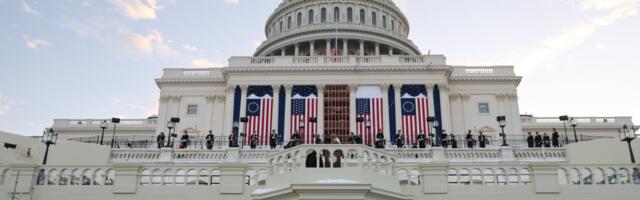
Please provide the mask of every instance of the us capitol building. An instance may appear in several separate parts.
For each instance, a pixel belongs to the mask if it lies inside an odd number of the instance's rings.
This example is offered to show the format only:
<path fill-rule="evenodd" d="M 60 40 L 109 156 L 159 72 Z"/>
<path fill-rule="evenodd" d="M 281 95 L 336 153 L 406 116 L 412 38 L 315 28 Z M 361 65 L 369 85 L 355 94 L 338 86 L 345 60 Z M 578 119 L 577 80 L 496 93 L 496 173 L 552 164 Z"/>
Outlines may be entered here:
<path fill-rule="evenodd" d="M 637 199 L 640 188 L 640 165 L 631 161 L 632 154 L 640 155 L 640 142 L 632 141 L 638 128 L 629 117 L 589 117 L 567 116 L 539 117 L 519 112 L 517 89 L 523 77 L 514 74 L 514 66 L 459 66 L 447 64 L 445 56 L 421 52 L 408 37 L 411 28 L 406 17 L 391 0 L 284 0 L 267 20 L 264 30 L 267 38 L 250 57 L 230 57 L 228 67 L 203 69 L 169 68 L 155 81 L 160 90 L 159 114 L 145 119 L 55 119 L 52 128 L 36 139 L 0 131 L 0 142 L 5 144 L 0 151 L 0 199 L 129 200 L 188 199 L 435 199 Z M 527 136 L 529 132 L 542 138 L 553 137 L 553 147 L 546 138 L 543 144 Z M 158 144 L 157 136 L 161 134 L 167 136 Z M 212 136 L 208 143 L 205 138 L 211 130 Z M 355 135 L 362 144 L 352 142 Z"/>

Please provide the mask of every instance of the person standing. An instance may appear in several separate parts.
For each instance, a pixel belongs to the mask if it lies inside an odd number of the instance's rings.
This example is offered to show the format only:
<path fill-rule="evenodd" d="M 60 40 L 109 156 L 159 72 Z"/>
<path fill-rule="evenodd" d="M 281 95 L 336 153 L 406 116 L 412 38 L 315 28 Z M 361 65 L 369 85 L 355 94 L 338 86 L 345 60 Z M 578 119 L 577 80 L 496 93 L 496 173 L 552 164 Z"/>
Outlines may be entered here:
<path fill-rule="evenodd" d="M 559 135 L 555 128 L 553 128 L 553 132 L 551 137 L 552 141 L 552 144 L 554 148 L 558 148 L 559 146 Z"/>
<path fill-rule="evenodd" d="M 481 148 L 485 148 L 486 146 L 486 144 L 487 140 L 485 134 L 484 136 L 482 131 L 480 131 L 479 133 L 478 140 L 480 149 Z"/>
<path fill-rule="evenodd" d="M 278 138 L 275 130 L 272 130 L 271 134 L 270 135 L 270 148 L 272 149 L 276 149 L 277 144 L 278 140 Z"/>
<path fill-rule="evenodd" d="M 322 137 L 321 139 L 320 135 L 316 134 L 314 136 L 314 141 L 315 139 L 314 144 L 321 144 L 322 142 Z"/>
<path fill-rule="evenodd" d="M 448 133 L 447 135 L 446 130 L 443 130 L 443 131 L 440 141 L 442 145 L 444 148 L 448 148 L 449 144 L 447 143 L 450 143 L 446 140 L 448 140 Z"/>
<path fill-rule="evenodd" d="M 551 146 L 550 137 L 546 134 L 548 133 L 544 133 L 543 136 L 543 143 L 545 148 L 550 148 Z"/>
<path fill-rule="evenodd" d="M 534 138 L 532 134 L 530 133 L 532 132 L 528 132 L 528 135 L 526 140 L 529 148 L 533 148 L 534 146 Z"/>
<path fill-rule="evenodd" d="M 453 133 L 450 135 L 450 139 L 449 142 L 451 145 L 451 147 L 455 149 L 458 148 L 457 141 L 455 135 Z"/>
<path fill-rule="evenodd" d="M 164 132 L 161 132 L 157 137 L 157 148 L 159 149 L 163 147 L 165 142 L 165 136 Z"/>
<path fill-rule="evenodd" d="M 209 130 L 209 134 L 205 137 L 207 149 L 210 150 L 213 148 L 215 140 L 215 138 L 212 132 L 212 130 Z"/>
<path fill-rule="evenodd" d="M 472 131 L 470 130 L 468 130 L 468 132 L 466 136 L 467 148 L 473 148 L 474 144 L 472 143 L 474 142 L 473 139 Z"/>
<path fill-rule="evenodd" d="M 404 143 L 404 139 L 402 134 L 398 134 L 397 136 L 396 134 L 396 143 L 398 149 L 403 148 Z"/>
<path fill-rule="evenodd" d="M 535 138 L 534 139 L 535 143 L 535 147 L 537 148 L 542 147 L 543 142 L 542 141 L 542 136 L 538 133 L 540 132 L 536 132 Z"/>
<path fill-rule="evenodd" d="M 421 148 L 426 148 L 426 135 L 425 137 L 424 133 L 420 133 L 418 136 L 418 147 Z"/>
<path fill-rule="evenodd" d="M 256 149 L 258 139 L 256 133 L 254 132 L 250 137 L 250 148 L 252 149 Z"/>
<path fill-rule="evenodd" d="M 181 142 L 180 149 L 186 149 L 190 142 L 190 139 L 188 135 L 188 132 L 185 130 L 183 135 L 181 137 Z"/>
<path fill-rule="evenodd" d="M 376 148 L 384 148 L 385 139 L 382 130 L 378 130 L 380 131 L 376 134 Z"/>

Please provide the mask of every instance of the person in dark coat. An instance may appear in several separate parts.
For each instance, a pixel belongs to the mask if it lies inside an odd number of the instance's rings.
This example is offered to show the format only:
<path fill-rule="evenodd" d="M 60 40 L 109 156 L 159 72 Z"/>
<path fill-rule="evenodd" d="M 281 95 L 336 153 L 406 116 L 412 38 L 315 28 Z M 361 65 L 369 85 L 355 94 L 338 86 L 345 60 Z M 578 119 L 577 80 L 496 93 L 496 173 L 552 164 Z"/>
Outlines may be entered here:
<path fill-rule="evenodd" d="M 453 133 L 449 136 L 450 138 L 449 142 L 451 145 L 451 147 L 455 149 L 458 148 L 457 141 L 455 135 Z"/>
<path fill-rule="evenodd" d="M 164 132 L 161 132 L 157 137 L 157 146 L 159 149 L 163 147 L 165 142 L 165 136 Z"/>
<path fill-rule="evenodd" d="M 250 148 L 252 149 L 256 149 L 258 140 L 258 138 L 256 134 L 257 133 L 253 133 L 250 137 Z"/>
<path fill-rule="evenodd" d="M 321 139 L 320 135 L 316 134 L 314 136 L 315 139 L 314 144 L 322 144 L 322 137 Z"/>
<path fill-rule="evenodd" d="M 228 140 L 229 144 L 228 145 L 229 147 L 233 147 L 235 146 L 234 143 L 235 139 L 234 141 L 234 135 L 232 134 L 228 136 Z"/>
<path fill-rule="evenodd" d="M 468 130 L 468 132 L 466 136 L 467 148 L 473 148 L 474 146 L 474 142 L 472 132 L 471 130 Z"/>
<path fill-rule="evenodd" d="M 385 139 L 382 130 L 378 130 L 380 131 L 376 134 L 376 148 L 384 148 Z"/>
<path fill-rule="evenodd" d="M 190 139 L 188 135 L 186 130 L 185 130 L 183 135 L 181 137 L 180 149 L 186 149 L 190 142 Z"/>
<path fill-rule="evenodd" d="M 553 132 L 551 138 L 553 147 L 558 148 L 559 146 L 559 135 L 555 128 L 554 127 Z"/>
<path fill-rule="evenodd" d="M 544 147 L 549 148 L 551 147 L 551 143 L 550 138 L 547 134 L 548 133 L 544 133 L 543 136 L 543 141 Z"/>
<path fill-rule="evenodd" d="M 270 148 L 272 149 L 276 149 L 278 141 L 278 137 L 277 137 L 278 135 L 275 130 L 272 130 L 271 134 L 270 135 Z"/>
<path fill-rule="evenodd" d="M 535 143 L 535 147 L 542 147 L 543 142 L 542 140 L 542 136 L 538 133 L 540 132 L 536 132 L 536 134 L 534 138 Z"/>
<path fill-rule="evenodd" d="M 448 135 L 444 129 L 440 140 L 440 141 L 442 145 L 444 148 L 448 148 L 449 144 L 448 139 Z"/>
<path fill-rule="evenodd" d="M 211 129 L 210 131 L 209 129 L 209 134 L 205 137 L 207 149 L 210 150 L 213 148 L 215 140 L 214 136 Z"/>
<path fill-rule="evenodd" d="M 331 139 L 329 135 L 324 135 L 324 144 L 331 144 Z"/>
<path fill-rule="evenodd" d="M 396 137 L 396 142 L 397 148 L 403 148 L 404 142 L 404 138 L 402 134 L 397 134 Z"/>
<path fill-rule="evenodd" d="M 421 148 L 426 148 L 426 136 L 422 131 L 420 135 L 419 134 L 417 139 L 418 141 L 418 147 Z M 400 132 L 400 130 L 398 134 L 402 134 Z"/>
<path fill-rule="evenodd" d="M 530 133 L 532 132 L 528 132 L 528 135 L 526 140 L 529 148 L 533 148 L 534 146 L 534 138 L 532 134 Z"/>
<path fill-rule="evenodd" d="M 479 133 L 478 140 L 480 149 L 481 148 L 485 148 L 486 146 L 487 140 L 485 134 L 484 136 L 481 130 Z"/>

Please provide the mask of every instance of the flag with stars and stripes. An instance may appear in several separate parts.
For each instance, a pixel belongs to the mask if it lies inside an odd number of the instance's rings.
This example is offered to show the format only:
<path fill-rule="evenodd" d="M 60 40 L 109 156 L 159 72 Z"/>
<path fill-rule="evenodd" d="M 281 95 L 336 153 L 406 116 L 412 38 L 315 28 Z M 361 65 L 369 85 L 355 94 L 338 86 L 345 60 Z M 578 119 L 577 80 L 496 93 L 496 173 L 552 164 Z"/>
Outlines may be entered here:
<path fill-rule="evenodd" d="M 360 86 L 357 88 L 356 99 L 356 117 L 362 119 L 362 122 L 357 122 L 357 134 L 361 136 L 363 144 L 370 145 L 374 143 L 376 134 L 383 131 L 383 106 L 382 93 L 380 87 L 376 86 Z M 371 127 L 366 127 L 368 123 Z"/>
<path fill-rule="evenodd" d="M 318 105 L 317 88 L 314 86 L 295 86 L 292 88 L 291 111 L 291 137 L 295 133 L 299 133 L 302 139 L 302 143 L 307 144 L 312 144 L 314 140 L 317 133 L 317 123 L 313 123 L 309 120 L 312 118 L 317 118 L 318 114 Z"/>
<path fill-rule="evenodd" d="M 331 44 L 331 52 L 330 50 L 331 56 L 337 56 L 338 51 L 337 48 L 338 48 L 337 45 L 337 39 L 332 39 Z"/>
<path fill-rule="evenodd" d="M 269 145 L 270 131 L 272 129 L 273 97 L 273 90 L 271 86 L 249 86 L 247 92 L 246 116 L 248 121 L 244 126 L 245 134 L 244 140 L 245 144 L 250 144 L 250 137 L 253 133 L 258 137 L 258 145 Z"/>
<path fill-rule="evenodd" d="M 405 141 L 407 145 L 411 145 L 417 142 L 417 136 L 421 133 L 428 134 L 430 130 L 427 122 L 428 112 L 428 99 L 426 89 L 424 85 L 403 85 L 401 89 L 401 105 L 400 103 L 402 122 L 402 132 L 404 135 Z"/>

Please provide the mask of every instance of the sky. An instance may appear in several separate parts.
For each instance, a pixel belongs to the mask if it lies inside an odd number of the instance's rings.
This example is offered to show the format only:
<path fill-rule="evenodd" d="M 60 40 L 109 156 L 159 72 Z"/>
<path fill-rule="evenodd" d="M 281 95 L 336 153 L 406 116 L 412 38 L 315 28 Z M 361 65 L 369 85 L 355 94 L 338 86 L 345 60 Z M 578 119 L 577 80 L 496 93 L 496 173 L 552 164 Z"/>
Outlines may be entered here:
<path fill-rule="evenodd" d="M 249 56 L 264 39 L 264 22 L 282 0 L 55 0 L 0 0 L 0 130 L 26 135 L 38 135 L 56 119 L 127 118 L 144 118 L 157 113 L 159 90 L 153 81 L 162 75 L 162 68 L 224 67 L 231 56 Z M 520 112 L 537 116 L 632 116 L 637 124 L 640 119 L 640 79 L 636 77 L 640 72 L 640 0 L 394 0 L 411 22 L 410 38 L 423 53 L 444 54 L 449 65 L 485 66 L 490 65 L 514 65 L 517 74 L 524 77 L 518 89 Z"/>

